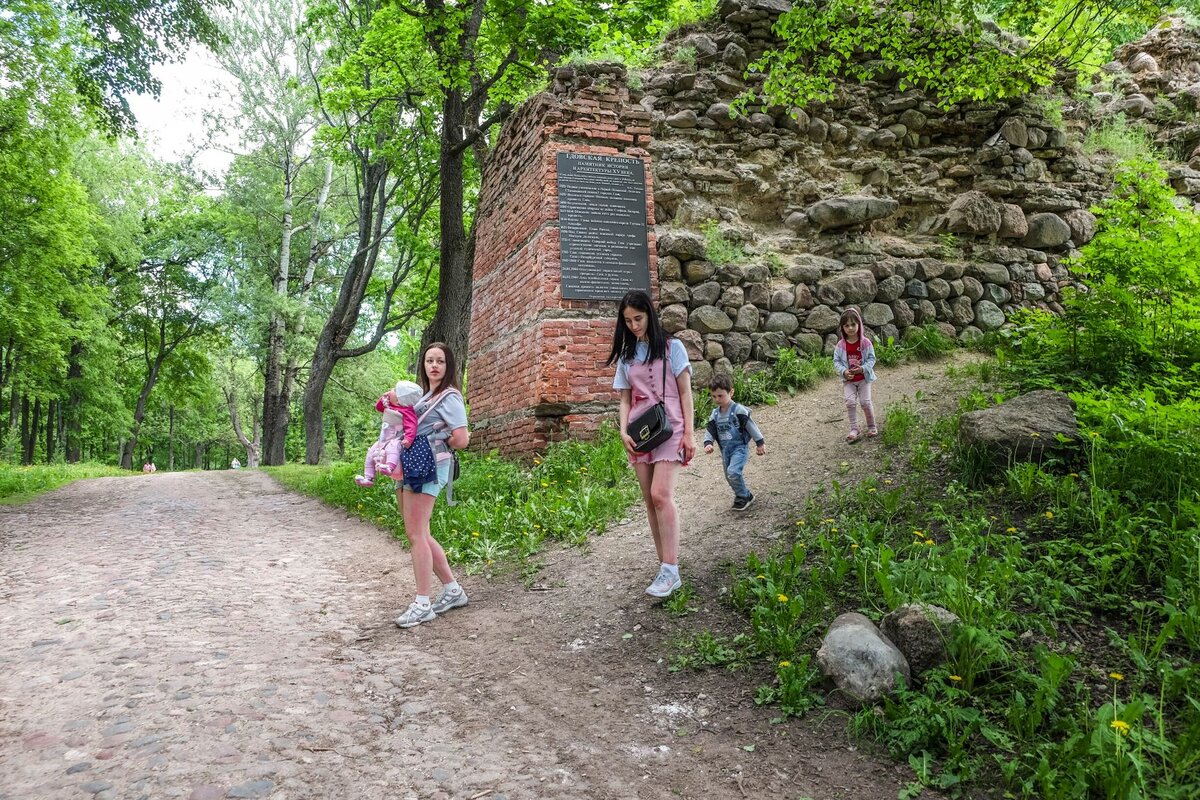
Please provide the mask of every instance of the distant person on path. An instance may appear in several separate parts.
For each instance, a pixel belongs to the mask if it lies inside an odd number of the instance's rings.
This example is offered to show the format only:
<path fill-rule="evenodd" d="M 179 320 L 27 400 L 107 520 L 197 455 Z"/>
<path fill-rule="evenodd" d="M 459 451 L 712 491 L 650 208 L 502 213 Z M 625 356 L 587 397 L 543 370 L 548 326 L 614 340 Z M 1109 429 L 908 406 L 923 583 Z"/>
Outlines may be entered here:
<path fill-rule="evenodd" d="M 426 345 L 419 358 L 418 379 L 425 392 L 414 406 L 419 420 L 415 436 L 429 438 L 436 465 L 436 478 L 417 489 L 403 483 L 397 483 L 397 496 L 410 546 L 416 587 L 415 600 L 394 622 L 400 627 L 407 628 L 431 621 L 439 615 L 468 603 L 468 596 L 455 579 L 442 546 L 431 535 L 430 524 L 434 503 L 444 487 L 450 482 L 453 463 L 453 450 L 464 449 L 469 443 L 465 403 L 459 386 L 458 370 L 454 354 L 446 344 L 438 342 Z M 444 586 L 435 600 L 429 600 L 434 573 Z"/>
<path fill-rule="evenodd" d="M 619 429 L 631 463 L 638 478 L 660 564 L 659 572 L 645 592 L 651 596 L 665 598 L 681 586 L 678 562 L 679 546 L 679 525 L 674 493 L 680 466 L 689 463 L 695 453 L 693 404 L 690 365 L 686 351 L 680 340 L 667 337 L 647 292 L 636 290 L 625 294 L 619 305 L 611 352 L 607 363 L 617 365 L 613 387 L 620 391 Z M 662 400 L 672 431 L 671 437 L 650 452 L 638 453 L 628 430 L 629 421 L 636 418 Z"/>
<path fill-rule="evenodd" d="M 764 437 L 752 418 L 749 409 L 733 400 L 733 388 L 731 378 L 723 373 L 717 373 L 708 384 L 715 407 L 707 423 L 704 444 L 704 452 L 711 455 L 715 442 L 720 451 L 727 480 L 735 495 L 732 510 L 743 511 L 754 501 L 755 497 L 746 484 L 743 473 L 748 457 L 750 440 L 755 441 L 757 454 L 761 456 L 767 454 Z"/>
<path fill-rule="evenodd" d="M 235 470 L 241 468 L 241 462 L 236 458 L 234 458 L 231 463 L 230 468 Z"/>
<path fill-rule="evenodd" d="M 401 452 L 412 445 L 417 433 L 417 414 L 414 407 L 423 394 L 422 388 L 413 382 L 403 380 L 397 382 L 394 387 L 376 401 L 375 410 L 383 413 L 382 426 L 377 440 L 368 450 L 365 458 L 363 474 L 354 477 L 355 483 L 362 487 L 373 487 L 377 470 L 386 476 L 398 481 L 402 478 Z"/>
<path fill-rule="evenodd" d="M 843 381 L 843 396 L 847 411 L 849 426 L 846 442 L 852 444 L 861 439 L 856 410 L 861 406 L 865 419 L 868 437 L 878 436 L 871 396 L 871 385 L 876 379 L 874 368 L 876 360 L 873 346 L 865 331 L 861 316 L 856 308 L 848 308 L 841 316 L 839 322 L 839 339 L 834 350 L 833 359 L 836 371 Z"/>

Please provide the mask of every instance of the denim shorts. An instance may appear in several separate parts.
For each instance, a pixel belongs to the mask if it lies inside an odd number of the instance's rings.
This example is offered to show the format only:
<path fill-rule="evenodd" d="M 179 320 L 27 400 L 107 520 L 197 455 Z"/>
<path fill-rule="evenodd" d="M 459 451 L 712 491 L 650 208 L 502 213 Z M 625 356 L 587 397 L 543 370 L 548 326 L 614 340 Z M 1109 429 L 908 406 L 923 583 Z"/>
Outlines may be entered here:
<path fill-rule="evenodd" d="M 432 496 L 436 498 L 441 492 L 442 488 L 449 482 L 452 465 L 452 460 L 437 461 L 437 480 L 425 483 L 421 488 L 420 493 Z"/>

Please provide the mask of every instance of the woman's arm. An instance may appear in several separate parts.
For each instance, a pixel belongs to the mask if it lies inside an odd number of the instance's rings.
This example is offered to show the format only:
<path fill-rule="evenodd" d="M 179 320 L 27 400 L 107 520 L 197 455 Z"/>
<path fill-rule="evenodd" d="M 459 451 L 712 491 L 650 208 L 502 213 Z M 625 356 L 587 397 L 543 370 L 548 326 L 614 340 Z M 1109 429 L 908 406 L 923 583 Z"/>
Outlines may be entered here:
<path fill-rule="evenodd" d="M 632 402 L 631 396 L 632 394 L 631 389 L 621 389 L 620 393 L 619 416 L 619 431 L 624 445 L 627 451 L 630 455 L 634 454 L 633 444 L 633 440 L 627 432 L 629 418 Z"/>
<path fill-rule="evenodd" d="M 470 438 L 468 428 L 463 426 L 452 431 L 446 442 L 449 447 L 454 450 L 459 450 L 464 449 L 468 446 Z"/>
<path fill-rule="evenodd" d="M 682 447 L 683 453 L 683 463 L 687 463 L 693 458 L 696 448 L 694 437 L 694 402 L 691 385 L 691 369 L 685 369 L 676 378 L 684 424 Z"/>

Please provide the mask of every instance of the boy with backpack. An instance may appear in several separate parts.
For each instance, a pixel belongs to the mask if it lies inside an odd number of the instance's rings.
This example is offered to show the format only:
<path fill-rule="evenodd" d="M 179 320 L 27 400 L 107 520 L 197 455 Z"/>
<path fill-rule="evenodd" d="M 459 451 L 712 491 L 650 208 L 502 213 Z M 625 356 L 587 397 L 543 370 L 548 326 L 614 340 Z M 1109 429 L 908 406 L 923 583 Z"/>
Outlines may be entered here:
<path fill-rule="evenodd" d="M 766 454 L 765 440 L 746 407 L 733 401 L 733 388 L 730 376 L 723 374 L 715 374 L 709 385 L 711 397 L 716 406 L 707 422 L 704 443 L 704 451 L 707 455 L 713 452 L 714 441 L 720 449 L 727 480 L 735 495 L 732 511 L 744 511 L 756 498 L 748 487 L 742 474 L 748 457 L 750 440 L 755 441 L 757 454 L 761 456 Z"/>

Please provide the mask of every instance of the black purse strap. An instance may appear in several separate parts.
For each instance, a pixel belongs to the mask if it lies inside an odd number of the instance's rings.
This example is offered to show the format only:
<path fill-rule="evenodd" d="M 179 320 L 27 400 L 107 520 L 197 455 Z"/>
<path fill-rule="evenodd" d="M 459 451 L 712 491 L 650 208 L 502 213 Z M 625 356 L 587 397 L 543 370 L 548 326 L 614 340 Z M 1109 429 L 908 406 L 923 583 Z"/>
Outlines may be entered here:
<path fill-rule="evenodd" d="M 668 337 L 666 345 L 666 349 L 663 357 L 662 382 L 662 394 L 660 398 L 659 403 L 665 406 L 665 402 L 666 398 L 665 394 L 666 376 L 670 363 L 670 352 L 672 339 Z"/>

